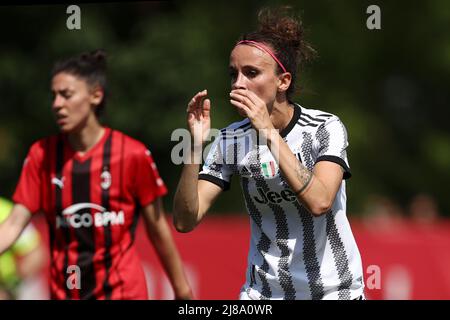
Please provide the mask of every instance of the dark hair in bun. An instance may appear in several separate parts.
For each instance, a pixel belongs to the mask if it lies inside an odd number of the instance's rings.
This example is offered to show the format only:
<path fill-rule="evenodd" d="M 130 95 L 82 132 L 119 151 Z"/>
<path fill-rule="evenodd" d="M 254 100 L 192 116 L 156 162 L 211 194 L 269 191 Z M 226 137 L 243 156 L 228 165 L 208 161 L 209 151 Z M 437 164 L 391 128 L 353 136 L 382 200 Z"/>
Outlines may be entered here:
<path fill-rule="evenodd" d="M 258 26 L 257 30 L 241 36 L 240 40 L 249 40 L 263 43 L 270 46 L 273 50 L 273 52 L 285 67 L 292 75 L 292 81 L 287 93 L 288 100 L 295 91 L 295 83 L 297 76 L 297 72 L 300 66 L 311 61 L 316 56 L 316 52 L 309 43 L 305 40 L 305 33 L 301 19 L 292 12 L 292 8 L 288 6 L 284 6 L 277 9 L 264 8 L 259 11 L 258 16 Z M 283 72 L 279 65 L 276 70 L 279 73 Z"/>
<path fill-rule="evenodd" d="M 106 69 L 107 65 L 106 60 L 106 52 L 100 49 L 89 52 L 84 52 L 76 56 L 58 61 L 54 64 L 51 74 L 52 77 L 60 73 L 68 73 L 85 80 L 89 86 L 100 86 L 103 90 L 104 96 L 101 102 L 96 109 L 96 115 L 99 116 L 103 111 L 106 105 L 107 88 L 106 75 Z"/>

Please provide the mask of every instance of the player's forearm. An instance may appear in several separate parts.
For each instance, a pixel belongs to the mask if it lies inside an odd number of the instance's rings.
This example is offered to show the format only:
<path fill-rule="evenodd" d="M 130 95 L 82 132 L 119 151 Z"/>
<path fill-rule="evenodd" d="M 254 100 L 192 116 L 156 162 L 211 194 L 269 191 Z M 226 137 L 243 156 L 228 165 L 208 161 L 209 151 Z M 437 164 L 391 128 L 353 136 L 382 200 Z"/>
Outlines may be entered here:
<path fill-rule="evenodd" d="M 184 272 L 181 258 L 172 239 L 172 241 L 168 243 L 166 242 L 164 246 L 160 246 L 159 256 L 162 264 L 165 269 L 174 291 L 176 299 L 191 299 L 191 290 Z"/>
<path fill-rule="evenodd" d="M 177 230 L 181 232 L 187 232 L 192 230 L 198 223 L 199 202 L 198 195 L 198 180 L 199 164 L 185 164 L 183 168 L 181 176 L 174 199 L 173 211 L 174 217 L 174 224 Z"/>
<path fill-rule="evenodd" d="M 20 204 L 16 204 L 13 208 L 7 219 L 4 222 L 0 224 L 0 254 L 7 250 L 18 238 L 28 223 L 31 218 L 31 214 L 29 210 L 24 206 Z"/>
<path fill-rule="evenodd" d="M 333 203 L 329 193 L 319 179 L 306 167 L 297 159 L 284 140 L 277 134 L 267 138 L 268 145 L 271 151 L 278 163 L 281 172 L 284 178 L 296 195 L 298 199 L 313 215 L 318 216 L 328 211 Z"/>
<path fill-rule="evenodd" d="M 15 242 L 19 235 L 21 231 L 16 226 L 12 225 L 10 221 L 6 219 L 6 221 L 0 224 L 0 255 L 2 254 L 9 249 L 11 245 Z"/>
<path fill-rule="evenodd" d="M 192 294 L 191 289 L 184 273 L 182 261 L 174 241 L 167 223 L 161 223 L 159 227 L 155 231 L 155 229 L 148 228 L 148 236 L 153 244 L 159 258 L 168 276 L 174 290 L 176 299 L 190 299 Z"/>

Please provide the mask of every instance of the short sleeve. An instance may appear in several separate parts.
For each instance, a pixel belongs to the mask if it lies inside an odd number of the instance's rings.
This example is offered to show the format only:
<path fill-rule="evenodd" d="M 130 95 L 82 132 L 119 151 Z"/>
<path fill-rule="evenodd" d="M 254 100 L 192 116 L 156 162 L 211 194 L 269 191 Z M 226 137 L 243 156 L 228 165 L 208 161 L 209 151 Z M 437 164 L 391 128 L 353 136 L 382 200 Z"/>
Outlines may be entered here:
<path fill-rule="evenodd" d="M 20 177 L 13 196 L 12 198 L 15 203 L 22 204 L 32 213 L 39 211 L 42 207 L 42 195 L 43 189 L 41 172 L 43 172 L 43 151 L 42 142 L 36 142 L 30 149 L 26 158 L 24 161 Z"/>
<path fill-rule="evenodd" d="M 224 190 L 228 190 L 230 187 L 230 183 L 232 175 L 232 171 L 226 163 L 224 155 L 225 151 L 224 150 L 225 142 L 221 135 L 214 140 L 199 174 L 199 179 L 208 181 L 215 184 Z"/>
<path fill-rule="evenodd" d="M 139 204 L 144 207 L 155 200 L 156 198 L 161 197 L 167 194 L 167 189 L 162 179 L 159 174 L 157 167 L 149 150 L 144 148 L 133 151 L 133 159 L 132 163 L 135 176 L 133 177 L 135 182 L 134 184 L 135 194 L 137 197 Z"/>
<path fill-rule="evenodd" d="M 324 161 L 328 161 L 336 163 L 343 167 L 344 173 L 343 178 L 347 179 L 351 177 L 351 173 L 347 157 L 347 153 L 346 150 L 348 146 L 348 141 L 346 128 L 339 118 L 334 116 L 330 118 L 318 128 L 315 137 L 318 150 L 316 162 Z"/>

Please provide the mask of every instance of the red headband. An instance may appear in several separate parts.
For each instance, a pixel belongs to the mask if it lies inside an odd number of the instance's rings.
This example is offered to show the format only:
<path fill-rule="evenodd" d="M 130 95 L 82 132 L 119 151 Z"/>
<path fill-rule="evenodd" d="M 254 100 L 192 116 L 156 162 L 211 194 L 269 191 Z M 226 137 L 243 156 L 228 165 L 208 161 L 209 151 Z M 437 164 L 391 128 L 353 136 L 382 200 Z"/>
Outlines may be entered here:
<path fill-rule="evenodd" d="M 249 44 L 254 46 L 261 50 L 266 52 L 267 53 L 274 59 L 284 72 L 287 72 L 286 68 L 284 66 L 281 62 L 269 48 L 263 44 L 255 41 L 247 40 L 242 40 L 237 43 L 236 46 L 242 44 Z"/>

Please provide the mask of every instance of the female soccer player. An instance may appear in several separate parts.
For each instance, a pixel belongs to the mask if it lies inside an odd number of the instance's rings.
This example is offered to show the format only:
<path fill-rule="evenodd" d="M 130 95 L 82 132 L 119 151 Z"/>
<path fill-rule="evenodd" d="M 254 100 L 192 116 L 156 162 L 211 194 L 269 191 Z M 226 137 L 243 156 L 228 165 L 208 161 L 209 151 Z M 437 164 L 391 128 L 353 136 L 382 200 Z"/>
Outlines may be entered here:
<path fill-rule="evenodd" d="M 50 291 L 52 299 L 147 299 L 146 281 L 134 244 L 134 234 L 140 210 L 143 214 L 148 237 L 152 242 L 173 286 L 176 299 L 189 299 L 192 295 L 182 267 L 182 263 L 164 215 L 161 198 L 167 191 L 149 151 L 142 143 L 120 132 L 101 125 L 98 117 L 105 105 L 106 79 L 106 56 L 101 50 L 66 59 L 55 64 L 52 74 L 51 90 L 54 96 L 52 109 L 61 133 L 38 141 L 32 145 L 25 160 L 20 178 L 13 199 L 15 204 L 9 217 L 0 227 L 0 254 L 11 245 L 28 223 L 32 213 L 44 211 L 49 226 L 51 254 Z"/>
<path fill-rule="evenodd" d="M 241 289 L 240 299 L 361 299 L 364 289 L 361 258 L 346 216 L 345 180 L 351 176 L 346 154 L 348 144 L 346 130 L 338 117 L 329 113 L 304 107 L 292 101 L 298 66 L 312 56 L 314 50 L 305 42 L 301 21 L 293 17 L 285 10 L 276 11 L 264 10 L 259 13 L 259 28 L 254 32 L 243 35 L 231 51 L 229 68 L 231 76 L 230 102 L 245 119 L 227 126 L 215 140 L 200 173 L 198 164 L 185 163 L 174 201 L 174 223 L 178 231 L 190 232 L 202 219 L 220 193 L 229 188 L 232 175 L 240 176 L 241 185 L 251 224 L 251 235 L 246 282 Z M 193 96 L 187 107 L 187 125 L 193 137 L 192 155 L 204 143 L 210 129 L 210 117 L 211 103 L 205 90 Z"/>

